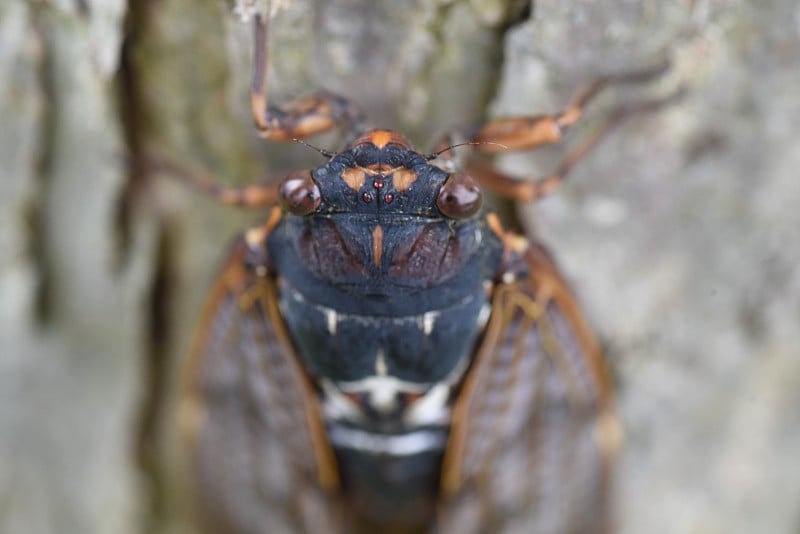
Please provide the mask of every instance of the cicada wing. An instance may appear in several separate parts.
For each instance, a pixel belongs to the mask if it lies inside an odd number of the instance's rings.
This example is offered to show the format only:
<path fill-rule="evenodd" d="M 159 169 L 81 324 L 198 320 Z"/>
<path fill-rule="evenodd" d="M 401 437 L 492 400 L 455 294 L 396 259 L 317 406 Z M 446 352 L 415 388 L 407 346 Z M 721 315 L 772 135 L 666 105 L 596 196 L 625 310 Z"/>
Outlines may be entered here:
<path fill-rule="evenodd" d="M 549 257 L 540 249 L 532 246 L 525 257 L 531 275 L 523 280 L 498 286 L 493 293 L 493 312 L 474 363 L 456 403 L 450 443 L 446 453 L 442 479 L 443 501 L 439 528 L 446 533 L 488 532 L 583 533 L 609 531 L 609 468 L 615 440 L 611 390 L 603 359 L 578 309 Z"/>
<path fill-rule="evenodd" d="M 335 532 L 339 518 L 331 492 L 337 485 L 335 459 L 326 437 L 316 398 L 293 350 L 277 306 L 274 280 L 254 276 L 244 266 L 245 246 L 239 245 L 231 255 L 214 289 L 184 375 L 184 394 L 181 416 L 191 458 L 191 474 L 204 526 L 209 532 L 264 533 L 321 531 Z"/>

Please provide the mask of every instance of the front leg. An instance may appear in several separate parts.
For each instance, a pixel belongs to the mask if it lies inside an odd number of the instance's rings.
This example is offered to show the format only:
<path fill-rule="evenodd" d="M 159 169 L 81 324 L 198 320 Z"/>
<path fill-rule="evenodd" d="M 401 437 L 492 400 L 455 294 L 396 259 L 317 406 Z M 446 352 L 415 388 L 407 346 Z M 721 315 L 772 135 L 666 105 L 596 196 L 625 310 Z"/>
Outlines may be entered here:
<path fill-rule="evenodd" d="M 364 115 L 360 108 L 344 97 L 325 91 L 320 91 L 307 97 L 296 100 L 284 108 L 269 105 L 267 94 L 268 68 L 268 21 L 259 14 L 254 17 L 254 61 L 251 94 L 251 109 L 255 125 L 260 136 L 273 141 L 288 142 L 302 139 L 340 127 L 348 127 L 354 136 L 363 129 Z"/>

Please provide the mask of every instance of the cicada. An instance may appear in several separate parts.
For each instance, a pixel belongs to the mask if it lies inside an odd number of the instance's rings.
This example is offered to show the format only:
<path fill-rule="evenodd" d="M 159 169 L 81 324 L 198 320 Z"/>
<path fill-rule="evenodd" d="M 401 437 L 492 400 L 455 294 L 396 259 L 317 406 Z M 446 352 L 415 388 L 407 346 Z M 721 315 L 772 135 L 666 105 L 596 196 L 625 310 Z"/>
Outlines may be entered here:
<path fill-rule="evenodd" d="M 597 93 L 610 84 L 644 81 L 663 69 L 599 78 L 582 90 L 558 113 L 497 119 L 449 132 L 428 153 L 418 151 L 397 131 L 371 128 L 357 105 L 338 95 L 322 91 L 279 108 L 266 101 L 268 16 L 254 16 L 255 46 L 251 106 L 258 131 L 267 141 L 292 142 L 337 128 L 350 136 L 338 152 L 319 151 L 326 160 L 316 168 L 293 172 L 278 184 L 226 188 L 161 156 L 155 162 L 229 204 L 270 207 L 267 218 L 237 239 L 213 288 L 185 369 L 182 420 L 201 525 L 208 532 L 255 533 L 308 532 L 538 532 L 571 533 L 605 532 L 611 527 L 610 494 L 612 459 L 621 435 L 614 415 L 612 383 L 598 344 L 555 263 L 540 243 L 505 230 L 497 216 L 482 205 L 483 191 L 530 202 L 557 189 L 572 166 L 624 115 L 661 105 L 663 101 L 644 102 L 613 112 L 600 132 L 577 146 L 551 175 L 537 180 L 517 180 L 472 157 L 557 143 Z"/>

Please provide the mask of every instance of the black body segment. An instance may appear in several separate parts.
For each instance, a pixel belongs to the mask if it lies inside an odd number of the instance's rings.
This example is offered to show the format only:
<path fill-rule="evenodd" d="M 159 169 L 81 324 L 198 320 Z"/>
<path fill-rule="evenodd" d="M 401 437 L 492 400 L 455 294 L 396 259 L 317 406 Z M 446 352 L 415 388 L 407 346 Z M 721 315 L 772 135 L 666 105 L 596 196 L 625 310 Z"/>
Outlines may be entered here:
<path fill-rule="evenodd" d="M 292 286 L 314 296 L 313 300 L 321 305 L 344 312 L 386 316 L 414 315 L 457 304 L 467 295 L 475 292 L 484 280 L 493 278 L 500 264 L 502 245 L 481 220 L 453 223 L 441 220 L 412 217 L 350 216 L 324 216 L 300 218 L 287 216 L 275 230 L 266 244 L 275 269 Z M 382 241 L 379 263 L 375 262 L 375 227 L 381 227 Z"/>
<path fill-rule="evenodd" d="M 375 374 L 375 359 L 380 351 L 384 354 L 390 375 L 409 381 L 431 383 L 444 379 L 458 362 L 469 356 L 479 333 L 479 319 L 482 309 L 489 305 L 484 282 L 493 278 L 500 262 L 501 244 L 483 222 L 473 222 L 454 229 L 444 221 L 366 220 L 297 219 L 288 216 L 269 239 L 269 246 L 278 272 L 282 273 L 280 288 L 281 308 L 300 353 L 312 375 L 341 380 L 354 380 Z M 382 262 L 374 265 L 370 230 L 358 232 L 359 223 L 362 229 L 377 225 L 384 229 Z"/>
<path fill-rule="evenodd" d="M 366 533 L 385 530 L 387 524 L 404 524 L 412 531 L 425 532 L 430 530 L 435 516 L 443 451 L 431 451 L 399 457 L 383 454 L 368 454 L 345 447 L 335 448 L 342 479 L 342 488 L 347 497 L 346 506 L 351 509 L 351 517 L 359 518 L 355 521 L 348 521 L 347 530 Z"/>
<path fill-rule="evenodd" d="M 474 348 L 479 331 L 476 327 L 482 308 L 488 304 L 483 288 L 476 294 L 468 295 L 455 305 L 414 315 L 390 316 L 345 313 L 320 306 L 294 288 L 283 285 L 280 295 L 280 307 L 306 369 L 312 376 L 323 377 L 336 381 L 356 381 L 376 374 L 376 361 L 380 356 L 385 361 L 387 375 L 406 381 L 428 385 L 446 379 L 459 363 L 469 358 Z"/>

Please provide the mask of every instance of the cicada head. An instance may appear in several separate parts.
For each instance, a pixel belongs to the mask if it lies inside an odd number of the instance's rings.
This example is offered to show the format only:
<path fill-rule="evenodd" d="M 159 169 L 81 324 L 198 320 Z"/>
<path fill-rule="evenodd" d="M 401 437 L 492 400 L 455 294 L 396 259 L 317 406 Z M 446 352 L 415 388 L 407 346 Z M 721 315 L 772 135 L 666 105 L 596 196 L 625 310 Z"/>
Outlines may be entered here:
<path fill-rule="evenodd" d="M 438 218 L 457 220 L 467 219 L 477 213 L 482 203 L 482 194 L 476 182 L 464 173 L 450 174 L 429 162 L 430 158 L 418 153 L 404 137 L 390 130 L 374 130 L 352 142 L 329 162 L 308 173 L 293 173 L 282 183 L 280 197 L 288 212 L 298 215 L 330 215 L 348 213 L 352 214 Z"/>

